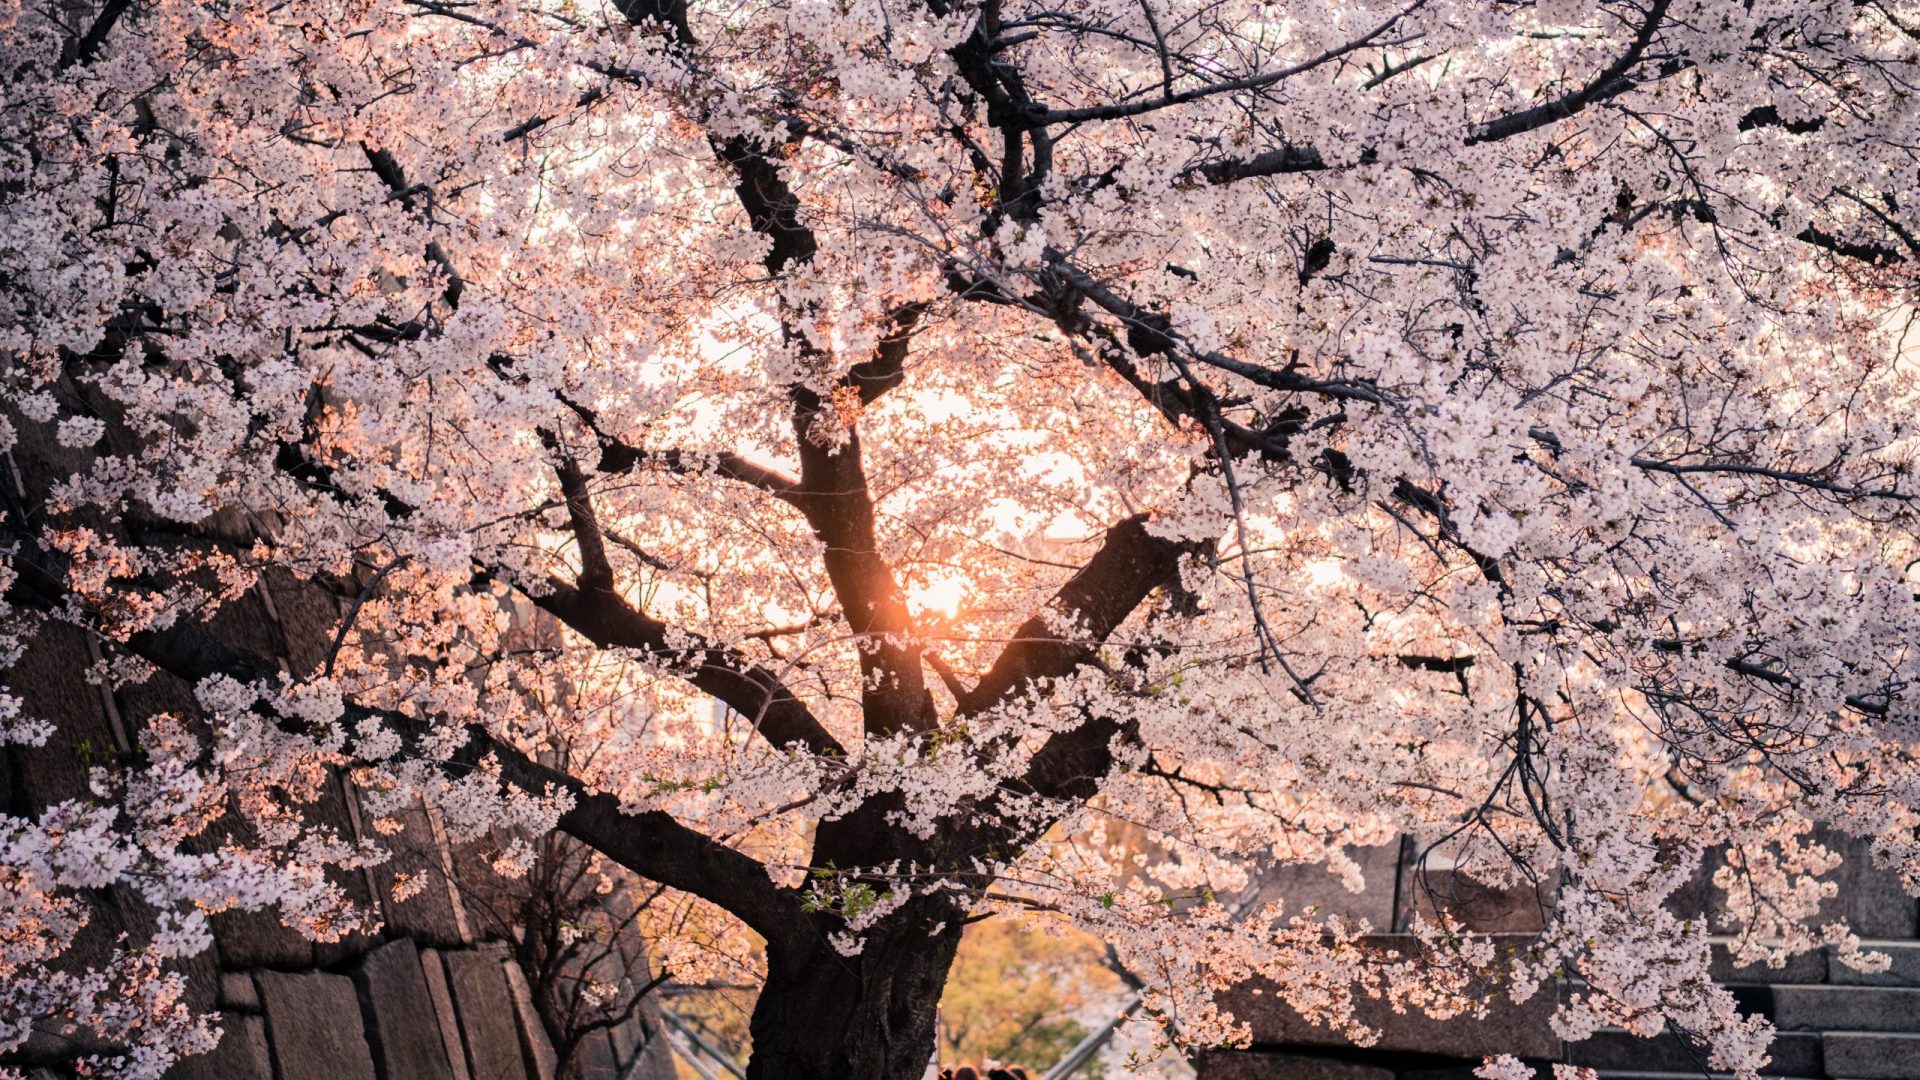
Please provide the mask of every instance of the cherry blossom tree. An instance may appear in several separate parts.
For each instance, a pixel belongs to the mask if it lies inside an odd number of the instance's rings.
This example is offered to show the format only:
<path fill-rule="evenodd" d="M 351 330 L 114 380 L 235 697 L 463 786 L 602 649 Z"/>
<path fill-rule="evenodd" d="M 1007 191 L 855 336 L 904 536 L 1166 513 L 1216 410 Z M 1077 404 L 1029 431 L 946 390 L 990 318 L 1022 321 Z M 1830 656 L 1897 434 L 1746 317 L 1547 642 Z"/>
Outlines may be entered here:
<path fill-rule="evenodd" d="M 0 446 L 64 464 L 5 477 L 6 657 L 57 621 L 97 636 L 105 680 L 187 679 L 199 709 L 140 717 L 136 762 L 96 769 L 93 796 L 0 821 L 0 1047 L 56 1014 L 126 1044 L 94 1068 L 150 1077 L 214 1036 L 180 1001 L 173 959 L 206 948 L 208 913 L 262 907 L 318 939 L 371 924 L 326 874 L 383 857 L 310 821 L 302 807 L 329 770 L 345 769 L 376 818 L 425 797 L 458 835 L 560 832 L 764 940 L 751 1076 L 919 1078 L 933 1048 L 935 1003 L 968 919 L 1044 911 L 1110 942 L 1172 1044 L 1209 1046 L 1245 1036 L 1214 991 L 1258 975 L 1303 1013 L 1367 1039 L 1352 1004 L 1371 994 L 1445 1018 L 1577 974 L 1557 1032 L 1688 1030 L 1726 1071 L 1752 1076 L 1770 1032 L 1707 980 L 1708 926 L 1666 904 L 1715 844 L 1739 954 L 1778 957 L 1826 944 L 1871 967 L 1849 930 L 1817 915 L 1836 856 L 1810 839 L 1816 820 L 1862 837 L 1920 893 L 1915 497 L 1920 5 L 1906 0 L 1393 0 L 1301 5 L 1255 0 L 108 0 L 99 9 L 5 1 L 0 149 Z M 1489 884 L 1548 881 L 1558 898 L 1545 931 L 1514 956 L 1442 918 L 1396 955 L 1360 946 L 1364 927 L 1289 904 L 1235 905 L 1257 863 L 1321 863 L 1360 886 L 1344 849 L 1405 833 Z M 335 590 L 346 612 L 326 663 L 295 673 L 206 631 L 205 618 L 272 571 Z M 88 888 L 124 885 L 157 911 L 161 932 L 84 975 L 60 966 Z M 33 745 L 50 729 L 16 694 L 0 696 L 0 735 Z M 198 854 L 190 841 L 223 813 L 250 821 L 255 841 Z M 565 627 L 557 645 L 523 648 L 510 631 L 536 615 Z M 1164 857 L 1136 866 L 1114 825 L 1151 834 Z M 657 962 L 672 977 L 712 954 L 664 941 Z"/>

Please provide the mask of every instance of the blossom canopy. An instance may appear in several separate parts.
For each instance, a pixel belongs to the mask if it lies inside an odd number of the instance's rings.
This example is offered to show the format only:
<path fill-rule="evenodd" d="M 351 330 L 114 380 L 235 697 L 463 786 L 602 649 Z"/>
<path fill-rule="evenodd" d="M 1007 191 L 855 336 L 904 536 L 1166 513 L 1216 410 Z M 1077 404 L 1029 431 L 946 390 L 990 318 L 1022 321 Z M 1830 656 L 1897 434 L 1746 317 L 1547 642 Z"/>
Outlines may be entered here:
<path fill-rule="evenodd" d="M 1446 1017 L 1577 974 L 1555 1031 L 1686 1029 L 1725 1071 L 1753 1075 L 1770 1033 L 1708 980 L 1709 931 L 1749 958 L 1859 942 L 1818 912 L 1833 854 L 1810 839 L 1817 822 L 1858 836 L 1920 893 L 1916 267 L 1920 262 L 1920 5 L 1911 2 L 1068 0 L 110 0 L 93 10 L 0 0 L 0 448 L 6 449 L 0 663 L 66 623 L 102 644 L 98 681 L 184 680 L 197 707 L 131 717 L 141 752 L 94 769 L 92 796 L 0 821 L 0 1017 L 0 1052 L 22 1043 L 34 1017 L 68 1016 L 123 1045 L 102 1067 L 150 1077 L 212 1038 L 168 966 L 206 946 L 208 915 L 261 907 L 318 939 L 372 925 L 329 874 L 383 858 L 304 812 L 321 783 L 344 772 L 381 833 L 424 798 L 459 836 L 560 831 L 761 939 L 754 1077 L 919 1077 L 960 927 L 986 912 L 1063 919 L 1111 943 L 1171 1042 L 1204 1047 L 1246 1036 L 1214 993 L 1258 975 L 1299 1010 L 1365 1040 L 1353 1003 L 1370 992 Z M 1405 835 L 1487 884 L 1551 883 L 1547 928 L 1511 957 L 1439 916 L 1405 956 L 1355 946 L 1368 928 L 1300 904 L 1240 904 L 1266 866 L 1307 862 L 1362 885 L 1348 850 Z M 324 658 L 294 670 L 207 629 L 209 616 L 274 574 L 334 594 L 342 616 Z M 89 978 L 60 966 L 94 887 L 135 891 L 162 927 Z M 1725 917 L 1712 927 L 1667 903 L 1715 850 Z M 36 746 L 53 733 L 21 693 L 0 691 L 0 741 Z M 654 947 L 669 975 L 706 962 L 667 931 Z"/>

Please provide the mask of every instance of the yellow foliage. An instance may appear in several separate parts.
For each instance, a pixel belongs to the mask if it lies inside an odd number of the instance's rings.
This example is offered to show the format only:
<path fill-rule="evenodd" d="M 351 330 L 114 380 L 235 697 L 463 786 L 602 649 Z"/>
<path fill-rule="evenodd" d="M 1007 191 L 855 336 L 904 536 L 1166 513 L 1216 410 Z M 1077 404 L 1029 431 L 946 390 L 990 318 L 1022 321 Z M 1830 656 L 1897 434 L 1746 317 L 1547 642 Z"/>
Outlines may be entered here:
<path fill-rule="evenodd" d="M 1020 1062 L 1038 1075 L 1084 1038 L 1100 1007 L 1118 998 L 1124 989 L 1120 979 L 1103 965 L 1104 949 L 1096 939 L 1058 923 L 1032 929 L 997 917 L 971 926 L 964 936 L 940 1007 L 938 1042 L 942 1063 Z M 1097 1067 L 1079 1074 L 1083 1077 L 1099 1077 Z"/>

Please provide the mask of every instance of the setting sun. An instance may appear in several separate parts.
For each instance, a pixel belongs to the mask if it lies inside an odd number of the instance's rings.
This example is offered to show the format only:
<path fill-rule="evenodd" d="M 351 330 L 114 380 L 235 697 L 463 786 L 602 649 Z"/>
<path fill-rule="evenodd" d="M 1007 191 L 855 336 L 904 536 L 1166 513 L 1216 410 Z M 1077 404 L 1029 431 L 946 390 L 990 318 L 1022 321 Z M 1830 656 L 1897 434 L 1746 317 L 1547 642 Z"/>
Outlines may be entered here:
<path fill-rule="evenodd" d="M 931 612 L 948 617 L 956 615 L 968 591 L 965 579 L 952 575 L 929 578 L 926 582 L 910 587 L 907 591 L 908 606 L 915 616 Z"/>

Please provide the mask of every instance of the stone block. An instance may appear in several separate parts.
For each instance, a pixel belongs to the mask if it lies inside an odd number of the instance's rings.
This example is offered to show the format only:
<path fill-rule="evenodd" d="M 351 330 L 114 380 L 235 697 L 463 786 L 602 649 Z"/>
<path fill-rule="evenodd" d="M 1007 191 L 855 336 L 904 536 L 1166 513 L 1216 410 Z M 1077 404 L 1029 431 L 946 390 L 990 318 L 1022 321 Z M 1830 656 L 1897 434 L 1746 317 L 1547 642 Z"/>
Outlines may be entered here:
<path fill-rule="evenodd" d="M 35 815 L 43 808 L 68 799 L 89 798 L 88 775 L 90 767 L 112 765 L 121 748 L 99 687 L 89 684 L 82 675 L 93 660 L 84 631 L 66 624 L 48 621 L 35 628 L 19 660 L 5 671 L 5 686 L 24 701 L 24 714 L 51 721 L 55 730 L 42 746 L 8 745 L 3 751 L 13 764 L 7 773 L 10 813 L 29 808 Z"/>
<path fill-rule="evenodd" d="M 1416 914 L 1434 922 L 1439 911 L 1446 911 L 1471 931 L 1485 933 L 1525 933 L 1541 931 L 1554 902 L 1551 884 L 1544 883 L 1537 888 L 1520 887 L 1508 889 L 1494 888 L 1457 871 L 1449 869 L 1402 873 L 1396 909 L 1399 925 L 1394 929 L 1405 932 Z"/>
<path fill-rule="evenodd" d="M 370 870 L 388 932 L 430 945 L 459 946 L 465 942 L 460 919 L 454 909 L 450 883 L 443 868 L 441 846 L 425 807 L 417 803 L 391 816 L 402 827 L 398 834 L 377 836 L 377 842 L 391 853 L 391 858 Z M 398 874 L 423 876 L 426 884 L 406 900 L 394 900 L 393 891 Z"/>
<path fill-rule="evenodd" d="M 508 841 L 503 833 L 490 831 L 464 841 L 447 841 L 448 860 L 455 878 L 454 890 L 461 897 L 463 946 L 471 948 L 475 942 L 500 942 L 514 937 L 513 913 L 518 910 L 524 883 L 504 878 L 489 869 L 496 854 Z"/>
<path fill-rule="evenodd" d="M 1851 968 L 1840 962 L 1832 950 L 1828 950 L 1828 981 L 1836 984 L 1849 985 L 1920 987 L 1920 942 L 1866 942 L 1866 950 L 1886 954 L 1891 962 L 1887 971 L 1876 973 L 1864 973 Z M 1920 1019 L 1916 1019 L 1916 1027 L 1920 1027 Z"/>
<path fill-rule="evenodd" d="M 627 1066 L 625 1080 L 676 1080 L 679 1075 L 675 1055 L 664 1033 L 664 1025 L 657 1015 L 650 1013 L 645 1030 L 646 1040 L 640 1047 L 637 1059 Z"/>
<path fill-rule="evenodd" d="M 119 940 L 123 933 L 133 944 L 142 944 L 150 940 L 157 926 L 155 909 L 132 888 L 118 887 L 100 890 L 88 890 L 80 895 L 88 913 L 88 919 L 58 963 L 68 971 L 78 971 L 95 966 L 104 966 L 113 953 L 128 943 Z M 188 977 L 187 992 L 183 1003 L 194 1009 L 209 1010 L 216 1008 L 217 966 L 206 952 L 180 958 L 171 965 Z"/>
<path fill-rule="evenodd" d="M 86 921 L 57 962 L 59 968 L 72 973 L 105 966 L 117 950 L 130 942 L 137 945 L 150 941 L 156 926 L 155 909 L 133 889 L 117 887 L 80 891 L 75 897 L 87 912 Z M 181 1003 L 196 1011 L 211 1011 L 217 1008 L 217 968 L 210 953 L 203 952 L 177 959 L 169 966 L 187 978 Z"/>
<path fill-rule="evenodd" d="M 1552 993 L 1544 991 L 1519 1004 L 1501 995 L 1490 1000 L 1486 1017 L 1461 1016 L 1437 1021 L 1417 1012 L 1394 1013 L 1384 1000 L 1362 999 L 1355 1005 L 1359 1021 L 1381 1032 L 1379 1040 L 1371 1049 L 1477 1059 L 1489 1053 L 1508 1053 L 1523 1057 L 1547 1059 L 1558 1057 L 1562 1045 L 1547 1024 L 1555 1006 Z M 1307 1021 L 1275 994 L 1270 986 L 1256 979 L 1222 995 L 1222 1002 L 1235 1016 L 1249 1025 L 1254 1043 L 1272 1045 L 1343 1047 L 1350 1043 L 1339 1030 Z M 1417 940 L 1408 935 L 1375 935 L 1364 939 L 1369 946 L 1392 949 L 1409 956 L 1417 947 Z M 1496 947 L 1523 939 L 1524 934 L 1503 942 L 1496 939 Z"/>
<path fill-rule="evenodd" d="M 605 1031 L 595 1031 L 584 1037 L 576 1046 L 570 1065 L 573 1076 L 580 1080 L 622 1080 L 621 1073 L 610 1037 Z"/>
<path fill-rule="evenodd" d="M 1663 906 L 1680 918 L 1695 920 L 1706 920 L 1710 932 L 1717 932 L 1722 929 L 1720 915 L 1724 908 L 1724 895 L 1712 885 L 1711 878 L 1724 861 L 1725 845 L 1714 845 L 1705 851 L 1701 861 L 1688 880 L 1668 897 Z"/>
<path fill-rule="evenodd" d="M 1863 938 L 1884 939 L 1914 939 L 1920 936 L 1920 902 L 1903 890 L 1896 873 L 1872 866 L 1869 842 L 1823 827 L 1816 830 L 1817 839 L 1845 857 L 1845 861 L 1827 876 L 1837 885 L 1837 894 L 1822 906 L 1822 919 L 1837 917 L 1845 919 L 1852 930 Z"/>
<path fill-rule="evenodd" d="M 360 819 L 357 799 L 344 772 L 335 769 L 322 789 L 322 796 L 307 809 L 307 819 L 328 825 L 339 835 L 356 839 L 376 839 L 369 829 L 364 828 Z M 381 943 L 376 931 L 375 935 L 352 933 L 330 942 L 315 942 L 314 947 L 316 966 L 331 968 L 344 964 L 377 947 Z M 327 867 L 326 876 L 359 906 L 378 909 L 378 900 L 371 872 L 364 868 L 350 869 Z"/>
<path fill-rule="evenodd" d="M 535 1008 L 530 988 L 518 963 L 508 959 L 502 963 L 512 998 L 523 1044 L 527 1049 L 536 1074 L 536 1080 L 555 1080 L 558 1064 L 557 1056 L 547 1032 Z"/>
<path fill-rule="evenodd" d="M 11 1060 L 16 1053 L 20 1059 L 31 1061 L 55 1061 L 70 1062 L 90 1055 L 109 1055 L 119 1052 L 122 1048 L 107 1040 L 101 1039 L 88 1028 L 59 1020 L 49 1023 L 44 1021 L 29 1031 L 23 1045 L 2 1060 Z"/>
<path fill-rule="evenodd" d="M 230 645 L 245 649 L 271 661 L 277 661 L 286 654 L 283 629 L 259 589 L 249 589 L 221 603 L 200 616 L 201 628 L 214 637 Z"/>
<path fill-rule="evenodd" d="M 608 1030 L 613 1047 L 616 1061 L 624 1066 L 645 1047 L 650 1037 L 650 1032 L 657 1029 L 643 1026 L 638 1016 Z"/>
<path fill-rule="evenodd" d="M 1218 1051 L 1199 1054 L 1193 1063 L 1196 1080 L 1397 1080 L 1394 1070 L 1378 1066 L 1309 1055 L 1252 1050 L 1248 1051 Z"/>
<path fill-rule="evenodd" d="M 313 964 L 313 946 L 311 942 L 283 924 L 274 909 L 258 910 L 233 910 L 217 913 L 209 917 L 219 964 L 222 968 L 309 967 Z"/>
<path fill-rule="evenodd" d="M 1572 1064 L 1589 1067 L 1605 1072 L 1646 1072 L 1701 1073 L 1706 1071 L 1708 1051 L 1671 1032 L 1647 1040 L 1620 1029 L 1604 1029 L 1585 1041 L 1568 1045 L 1567 1060 Z M 1819 1034 L 1806 1032 L 1779 1032 L 1770 1048 L 1771 1062 L 1766 1071 L 1771 1075 L 1822 1076 L 1822 1044 Z"/>
<path fill-rule="evenodd" d="M 368 952 L 378 947 L 381 940 L 378 935 L 355 932 L 344 935 L 337 940 L 329 942 L 317 942 L 313 943 L 314 967 L 337 969 L 349 964 Z M 365 883 L 361 871 L 329 873 L 329 877 L 337 882 L 350 881 Z M 363 895 L 364 890 L 349 890 Z"/>
<path fill-rule="evenodd" d="M 609 1030 L 616 1061 L 627 1072 L 623 1080 L 676 1080 L 678 1073 L 673 1052 L 664 1033 L 665 1025 L 656 1008 L 644 1002 L 628 1021 Z"/>
<path fill-rule="evenodd" d="M 167 1075 L 168 1080 L 274 1080 L 270 1052 L 263 1019 L 259 1016 L 229 1012 L 223 1015 L 221 1022 L 222 1035 L 219 1043 L 212 1052 L 182 1059 Z"/>
<path fill-rule="evenodd" d="M 1825 1037 L 1827 1075 L 1865 1080 L 1912 1080 L 1920 1075 L 1920 1034 L 1902 1033 L 1828 1032 Z"/>
<path fill-rule="evenodd" d="M 218 977 L 219 993 L 219 1002 L 223 1008 L 256 1013 L 261 1010 L 260 998 L 251 974 L 244 972 L 221 972 Z"/>
<path fill-rule="evenodd" d="M 400 938 L 365 956 L 355 979 L 368 1006 L 366 1013 L 370 1023 L 369 1036 L 382 1076 L 392 1080 L 453 1080 L 447 1049 L 441 1034 L 435 1004 L 429 993 L 418 951 L 412 942 Z"/>
<path fill-rule="evenodd" d="M 1787 959 L 1781 967 L 1771 967 L 1765 961 L 1737 967 L 1733 964 L 1728 945 L 1716 941 L 1712 946 L 1712 959 L 1710 965 L 1710 976 L 1716 983 L 1820 983 L 1828 980 L 1828 960 L 1824 950 L 1818 948 Z"/>
<path fill-rule="evenodd" d="M 1821 825 L 1814 830 L 1813 838 L 1843 857 L 1843 863 L 1824 877 L 1836 885 L 1836 895 L 1824 903 L 1815 923 L 1840 918 L 1865 939 L 1915 939 L 1920 936 L 1920 902 L 1903 891 L 1895 873 L 1872 866 L 1868 842 Z M 1710 884 L 1711 875 L 1724 863 L 1724 847 L 1711 848 L 1694 878 L 1671 897 L 1666 906 L 1685 917 L 1710 917 L 1710 927 L 1715 933 L 1731 929 L 1725 918 L 1725 894 Z"/>
<path fill-rule="evenodd" d="M 266 1018 L 266 1027 L 278 1080 L 375 1080 L 375 1071 L 365 1033 L 359 999 L 352 981 L 344 976 L 321 973 L 294 974 L 263 970 L 256 975 Z"/>
<path fill-rule="evenodd" d="M 452 998 L 466 1047 L 471 1080 L 529 1080 L 515 1013 L 500 954 L 490 948 L 443 953 Z"/>
<path fill-rule="evenodd" d="M 189 1008 L 198 1011 L 212 1011 L 220 1008 L 218 970 L 212 950 L 208 950 L 193 955 L 179 958 L 176 962 L 177 969 L 186 979 L 182 1002 Z"/>
<path fill-rule="evenodd" d="M 165 673 L 154 673 L 143 681 L 124 685 L 114 692 L 120 711 L 130 724 L 137 724 L 146 717 L 165 712 L 194 713 L 198 708 L 192 685 L 186 681 Z"/>
<path fill-rule="evenodd" d="M 270 910 L 222 912 L 211 917 L 220 967 L 232 970 L 267 968 L 287 969 L 338 966 L 378 945 L 377 940 L 356 933 L 338 941 L 314 943 L 283 924 L 276 911 Z M 359 836 L 338 774 L 329 777 L 318 799 L 303 808 L 303 816 L 310 822 L 328 827 L 342 837 Z M 365 873 L 329 868 L 326 875 L 356 904 L 371 906 L 373 895 Z M 213 834 L 194 840 L 195 850 L 211 850 L 218 841 L 218 833 L 229 831 L 241 842 L 251 841 L 246 825 L 229 817 L 221 822 Z"/>
<path fill-rule="evenodd" d="M 327 590 L 297 578 L 291 572 L 279 567 L 269 567 L 263 575 L 261 586 L 266 592 L 281 627 L 291 664 L 296 674 L 312 672 L 322 667 L 331 648 L 332 637 L 341 614 L 339 604 Z"/>
<path fill-rule="evenodd" d="M 436 1025 L 445 1048 L 454 1080 L 470 1080 L 465 1048 L 442 957 L 435 949 L 419 949 L 422 972 L 434 1009 Z"/>
<path fill-rule="evenodd" d="M 1853 986 L 1783 986 L 1772 987 L 1771 1019 L 1781 1030 L 1912 1032 L 1920 1015 L 1920 989 Z"/>

